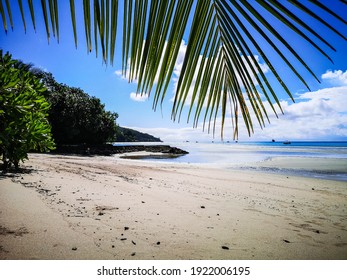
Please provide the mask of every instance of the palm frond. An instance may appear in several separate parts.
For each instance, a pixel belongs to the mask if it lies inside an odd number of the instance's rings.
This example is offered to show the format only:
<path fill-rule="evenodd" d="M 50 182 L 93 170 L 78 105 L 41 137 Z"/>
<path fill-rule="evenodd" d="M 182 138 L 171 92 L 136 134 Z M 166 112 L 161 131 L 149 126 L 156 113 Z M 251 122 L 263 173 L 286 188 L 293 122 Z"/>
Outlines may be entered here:
<path fill-rule="evenodd" d="M 20 10 L 23 23 L 25 34 L 26 32 L 26 24 L 24 12 L 22 0 L 18 0 L 18 2 Z"/>
<path fill-rule="evenodd" d="M 36 26 L 35 13 L 33 4 L 32 0 L 28 0 L 29 10 L 30 8 L 30 13 L 34 29 L 36 32 Z"/>
<path fill-rule="evenodd" d="M 71 19 L 73 30 L 75 46 L 77 48 L 78 41 L 77 38 L 77 33 L 76 22 L 75 7 L 74 0 L 70 0 L 70 7 Z"/>
<path fill-rule="evenodd" d="M 175 88 L 175 95 L 172 110 L 172 119 L 179 121 L 188 103 L 187 121 L 193 118 L 193 126 L 197 127 L 202 119 L 204 129 L 208 123 L 208 130 L 214 133 L 220 116 L 222 137 L 227 116 L 231 118 L 235 139 L 238 135 L 240 118 L 244 123 L 250 135 L 254 131 L 253 117 L 262 128 L 270 120 L 265 103 L 269 105 L 273 113 L 277 116 L 277 110 L 283 113 L 274 82 L 270 83 L 261 66 L 262 61 L 266 64 L 277 82 L 294 102 L 294 98 L 280 73 L 278 64 L 272 63 L 278 58 L 282 61 L 282 65 L 309 89 L 308 83 L 304 77 L 308 73 L 319 82 L 318 77 L 300 51 L 295 48 L 295 44 L 276 28 L 279 24 L 286 31 L 307 42 L 322 56 L 332 61 L 328 51 L 335 51 L 334 44 L 311 23 L 317 23 L 338 36 L 347 41 L 346 28 L 347 23 L 344 14 L 347 9 L 346 0 L 320 1 L 316 0 L 302 1 L 289 0 L 285 2 L 274 0 L 241 0 L 237 1 L 217 0 L 202 1 L 186 0 L 169 1 L 165 0 L 123 0 L 123 11 L 118 11 L 118 0 L 83 0 L 81 7 L 75 7 L 75 0 L 70 0 L 70 11 L 75 47 L 78 41 L 77 35 L 76 8 L 83 12 L 86 43 L 88 52 L 95 50 L 96 56 L 100 46 L 103 62 L 113 64 L 114 59 L 117 35 L 118 13 L 123 12 L 122 74 L 128 77 L 130 82 L 136 80 L 138 84 L 137 93 L 153 93 L 153 108 L 155 109 L 163 103 L 172 78 L 185 34 L 189 33 L 184 59 Z M 59 40 L 59 9 L 57 0 L 40 0 L 48 41 L 52 35 Z M 9 21 L 12 28 L 13 24 L 10 0 L 0 0 L 0 13 L 6 33 Z M 35 8 L 32 0 L 28 0 L 31 19 L 36 30 Z M 25 31 L 26 30 L 25 13 L 22 0 L 18 0 L 18 3 Z M 336 20 L 340 22 L 344 29 L 334 25 Z"/>
<path fill-rule="evenodd" d="M 185 57 L 177 84 L 172 113 L 173 120 L 179 120 L 185 105 L 189 104 L 188 120 L 195 109 L 194 126 L 198 125 L 201 113 L 205 110 L 203 122 L 213 123 L 213 131 L 220 112 L 221 118 L 222 134 L 226 116 L 230 111 L 235 134 L 237 138 L 239 119 L 241 115 L 250 135 L 253 130 L 252 115 L 256 118 L 261 127 L 265 126 L 265 119 L 269 120 L 268 113 L 261 97 L 261 93 L 276 115 L 274 101 L 283 114 L 280 101 L 262 69 L 254 53 L 258 53 L 289 97 L 294 101 L 292 94 L 273 64 L 272 59 L 265 50 L 269 49 L 276 54 L 304 86 L 310 89 L 303 75 L 305 69 L 315 79 L 319 82 L 318 78 L 311 68 L 294 47 L 294 43 L 289 41 L 273 27 L 273 20 L 280 22 L 312 45 L 322 55 L 331 60 L 329 54 L 323 49 L 322 45 L 326 45 L 334 50 L 333 46 L 321 35 L 291 11 L 297 9 L 303 10 L 306 14 L 327 27 L 333 32 L 345 39 L 343 34 L 316 14 L 312 14 L 311 10 L 303 4 L 293 1 L 285 6 L 275 1 L 258 1 L 258 6 L 254 7 L 254 2 L 244 0 L 236 1 L 217 0 L 213 1 L 198 1 L 191 4 L 194 10 Z M 131 46 L 128 42 L 124 47 L 125 52 L 123 62 L 130 61 L 130 65 L 123 63 L 123 69 L 130 67 L 130 73 L 134 72 L 138 82 L 138 93 L 151 92 L 155 87 L 154 108 L 163 101 L 169 80 L 172 75 L 174 59 L 167 61 L 162 54 L 167 54 L 162 41 L 169 42 L 169 38 L 166 30 L 155 25 L 158 22 L 149 20 L 146 31 L 151 34 L 144 37 L 144 47 L 137 46 L 137 50 L 144 51 L 130 54 Z M 152 9 L 150 13 L 158 15 L 155 19 L 167 23 L 171 20 L 170 13 L 166 11 L 167 18 L 163 18 L 160 8 L 168 1 L 155 1 L 158 10 Z M 143 25 L 141 29 L 133 20 L 127 20 L 127 29 L 136 34 L 143 32 Z M 315 5 L 329 14 L 345 22 L 334 12 L 329 9 L 328 5 L 313 1 Z M 176 44 L 167 46 L 173 50 L 184 37 L 176 37 Z M 142 65 L 139 69 L 135 67 L 135 61 L 141 61 Z M 263 40 L 259 43 L 255 38 L 255 34 Z M 171 29 L 176 28 L 174 19 L 171 24 Z M 160 73 L 157 83 L 153 82 Z"/>
<path fill-rule="evenodd" d="M 47 9 L 46 0 L 41 0 L 42 11 L 43 13 L 45 25 L 46 31 L 48 42 L 50 41 L 50 35 L 49 18 Z"/>
<path fill-rule="evenodd" d="M 0 1 L 0 12 L 2 19 L 5 32 L 7 33 L 8 28 L 7 25 L 7 20 L 6 18 L 5 11 L 2 1 Z"/>
<path fill-rule="evenodd" d="M 6 5 L 8 14 L 10 21 L 11 28 L 13 29 L 13 21 L 11 9 L 10 2 L 9 0 L 4 1 L 6 2 Z"/>

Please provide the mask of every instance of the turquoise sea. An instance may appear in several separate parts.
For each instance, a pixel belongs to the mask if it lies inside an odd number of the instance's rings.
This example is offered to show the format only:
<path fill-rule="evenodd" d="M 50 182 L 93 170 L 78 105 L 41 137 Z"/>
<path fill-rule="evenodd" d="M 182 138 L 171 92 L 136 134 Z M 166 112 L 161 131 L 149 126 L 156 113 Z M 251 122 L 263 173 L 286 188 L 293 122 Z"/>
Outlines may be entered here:
<path fill-rule="evenodd" d="M 148 158 L 145 160 L 184 163 L 199 164 L 205 164 L 219 166 L 226 168 L 233 168 L 238 165 L 249 166 L 255 163 L 264 162 L 271 159 L 280 157 L 281 158 L 291 157 L 302 158 L 337 159 L 339 162 L 340 166 L 345 164 L 345 172 L 341 172 L 341 168 L 337 174 L 334 170 L 321 172 L 318 175 L 317 172 L 310 172 L 310 165 L 304 170 L 288 170 L 281 168 L 274 168 L 265 170 L 269 172 L 295 173 L 299 175 L 329 179 L 334 179 L 347 181 L 347 141 L 334 142 L 320 141 L 293 141 L 289 144 L 284 144 L 284 142 L 214 142 L 216 143 L 189 142 L 146 143 L 149 144 L 166 144 L 180 148 L 189 152 L 189 154 L 176 158 L 152 159 Z"/>
<path fill-rule="evenodd" d="M 206 143 L 169 143 L 173 145 L 188 151 L 188 155 L 176 159 L 174 160 L 180 162 L 203 163 L 245 163 L 265 160 L 271 157 L 307 157 L 340 158 L 347 159 L 347 142 L 292 142 L 289 144 L 283 144 L 283 142 L 272 142 L 254 142 Z"/>

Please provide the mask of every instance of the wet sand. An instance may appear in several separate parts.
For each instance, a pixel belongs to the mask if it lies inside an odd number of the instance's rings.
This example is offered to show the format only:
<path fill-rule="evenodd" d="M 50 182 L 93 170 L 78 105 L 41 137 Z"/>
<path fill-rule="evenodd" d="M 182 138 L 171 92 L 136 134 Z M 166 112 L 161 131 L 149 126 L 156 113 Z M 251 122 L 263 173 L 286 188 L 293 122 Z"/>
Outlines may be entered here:
<path fill-rule="evenodd" d="M 23 165 L 25 172 L 21 174 L 9 174 L 0 177 L 0 259 L 216 259 L 347 259 L 347 182 L 291 176 L 248 170 L 233 170 L 195 165 L 149 162 L 111 157 L 88 157 L 30 154 L 30 160 Z"/>

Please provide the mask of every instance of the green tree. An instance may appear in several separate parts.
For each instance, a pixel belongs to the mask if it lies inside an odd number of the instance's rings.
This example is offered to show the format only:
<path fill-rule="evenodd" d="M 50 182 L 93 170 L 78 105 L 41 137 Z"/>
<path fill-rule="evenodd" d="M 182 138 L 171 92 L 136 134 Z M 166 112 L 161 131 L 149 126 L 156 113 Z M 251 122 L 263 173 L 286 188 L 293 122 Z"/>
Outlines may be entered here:
<path fill-rule="evenodd" d="M 106 142 L 110 142 L 115 140 L 115 136 L 117 132 L 116 120 L 119 114 L 104 110 L 105 107 L 98 98 L 90 96 L 81 89 L 72 87 L 56 82 L 52 74 L 36 69 L 32 69 L 32 73 L 44 83 L 47 89 L 45 95 L 50 105 L 49 115 L 48 119 L 52 127 L 52 133 L 57 145 L 68 144 L 102 144 Z"/>
<path fill-rule="evenodd" d="M 3 165 L 3 169 L 7 169 L 13 164 L 17 169 L 20 161 L 27 159 L 28 151 L 47 151 L 55 148 L 51 133 L 51 129 L 47 120 L 49 105 L 42 94 L 46 90 L 42 83 L 29 70 L 31 65 L 26 65 L 17 60 L 13 60 L 8 53 L 4 54 L 0 49 L 0 156 L 2 156 Z"/>
<path fill-rule="evenodd" d="M 308 85 L 303 76 L 306 71 L 319 80 L 295 46 L 298 39 L 305 41 L 309 44 L 321 55 L 331 60 L 325 49 L 335 50 L 331 43 L 327 41 L 327 33 L 334 33 L 346 40 L 346 0 L 313 1 L 241 0 L 186 0 L 178 1 L 158 0 L 154 1 L 146 0 L 92 0 L 85 0 L 77 7 L 74 0 L 70 0 L 71 21 L 76 47 L 77 38 L 76 8 L 83 11 L 87 50 L 90 52 L 101 48 L 102 60 L 113 63 L 116 43 L 116 34 L 119 12 L 123 14 L 122 61 L 123 74 L 129 76 L 131 80 L 138 79 L 138 93 L 152 92 L 155 109 L 163 100 L 172 76 L 184 34 L 188 31 L 189 35 L 185 57 L 179 78 L 172 110 L 172 119 L 179 119 L 185 103 L 190 98 L 189 118 L 194 117 L 194 126 L 202 118 L 204 122 L 215 124 L 218 113 L 222 115 L 222 128 L 228 111 L 232 112 L 234 128 L 234 136 L 237 137 L 239 118 L 243 119 L 249 132 L 253 131 L 252 111 L 261 127 L 265 125 L 268 115 L 263 102 L 268 101 L 277 116 L 274 102 L 282 113 L 282 108 L 273 87 L 276 82 L 269 82 L 259 63 L 258 56 L 266 63 L 280 86 L 293 99 L 292 95 L 274 62 L 280 60 L 283 66 L 309 89 Z M 58 11 L 58 0 L 42 0 L 41 3 L 48 40 L 52 34 L 59 39 L 59 15 L 64 13 Z M 0 1 L 0 12 L 5 30 L 8 30 L 7 21 L 13 26 L 10 1 L 6 1 L 6 6 Z M 12 3 L 20 8 L 25 29 L 26 25 L 25 15 L 30 14 L 35 29 L 35 17 L 36 11 L 32 1 L 28 1 L 29 10 L 25 12 L 21 0 Z M 118 12 L 118 2 L 122 2 L 123 10 Z M 284 28 L 281 33 L 275 28 L 280 25 Z M 193 94 L 189 94 L 190 87 L 194 87 Z M 342 27 L 340 32 L 337 23 Z"/>

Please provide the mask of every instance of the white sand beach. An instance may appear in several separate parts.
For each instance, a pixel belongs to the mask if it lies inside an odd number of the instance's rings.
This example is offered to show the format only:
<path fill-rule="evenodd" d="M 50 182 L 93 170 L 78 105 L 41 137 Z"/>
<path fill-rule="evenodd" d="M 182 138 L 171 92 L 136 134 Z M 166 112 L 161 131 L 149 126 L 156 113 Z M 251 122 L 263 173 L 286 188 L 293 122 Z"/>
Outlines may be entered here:
<path fill-rule="evenodd" d="M 108 157 L 89 157 L 30 154 L 29 159 L 22 166 L 27 171 L 20 174 L 9 174 L 0 176 L 0 259 L 193 259 L 347 259 L 347 182 L 300 177 L 247 170 L 232 170 L 188 164 L 159 163 Z M 296 159 L 295 166 L 304 164 Z M 305 162 L 306 167 L 311 162 Z"/>

